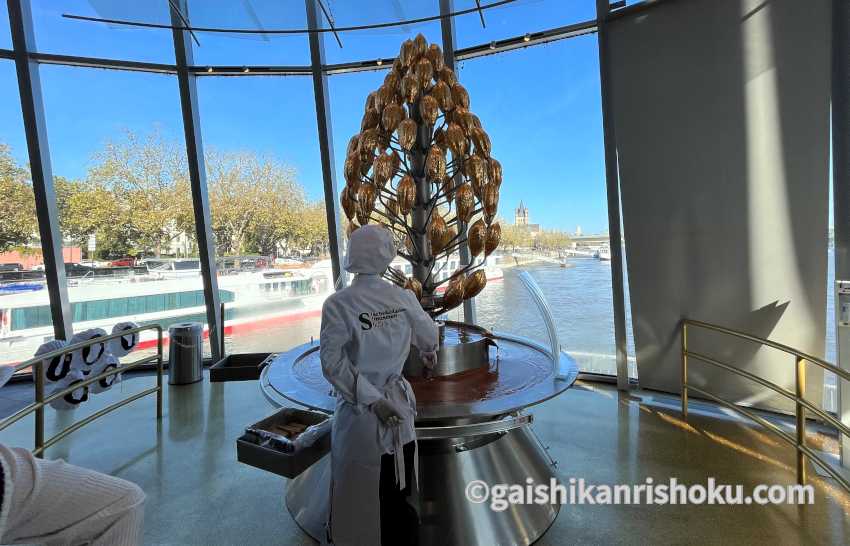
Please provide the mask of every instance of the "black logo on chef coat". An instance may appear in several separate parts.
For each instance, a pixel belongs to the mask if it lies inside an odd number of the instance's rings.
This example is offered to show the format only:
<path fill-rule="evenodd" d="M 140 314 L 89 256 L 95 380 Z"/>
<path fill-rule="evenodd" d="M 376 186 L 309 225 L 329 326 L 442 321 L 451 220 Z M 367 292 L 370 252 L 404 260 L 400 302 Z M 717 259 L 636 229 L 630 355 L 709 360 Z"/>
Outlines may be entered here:
<path fill-rule="evenodd" d="M 404 311 L 403 307 L 385 310 L 361 313 L 358 317 L 358 319 L 361 324 L 361 330 L 366 331 L 387 326 L 397 319 Z"/>

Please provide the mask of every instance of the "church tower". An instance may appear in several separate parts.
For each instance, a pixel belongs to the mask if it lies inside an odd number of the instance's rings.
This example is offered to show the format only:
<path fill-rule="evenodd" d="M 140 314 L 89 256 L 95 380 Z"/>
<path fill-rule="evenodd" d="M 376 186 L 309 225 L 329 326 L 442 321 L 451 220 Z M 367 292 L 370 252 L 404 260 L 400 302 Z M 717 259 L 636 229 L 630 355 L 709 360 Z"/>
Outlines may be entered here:
<path fill-rule="evenodd" d="M 527 226 L 529 223 L 529 213 L 528 209 L 524 205 L 522 200 L 519 205 L 515 211 L 515 225 L 520 226 Z"/>

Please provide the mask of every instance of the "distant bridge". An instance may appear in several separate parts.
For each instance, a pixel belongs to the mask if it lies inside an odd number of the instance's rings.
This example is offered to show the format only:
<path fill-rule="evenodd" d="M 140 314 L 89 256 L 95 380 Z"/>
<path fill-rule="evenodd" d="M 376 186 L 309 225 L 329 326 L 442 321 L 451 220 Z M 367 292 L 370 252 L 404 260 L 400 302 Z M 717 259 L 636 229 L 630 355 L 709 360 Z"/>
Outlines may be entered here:
<path fill-rule="evenodd" d="M 608 234 L 595 234 L 593 235 L 571 235 L 570 238 L 571 242 L 577 247 L 599 246 L 610 242 L 610 238 Z"/>

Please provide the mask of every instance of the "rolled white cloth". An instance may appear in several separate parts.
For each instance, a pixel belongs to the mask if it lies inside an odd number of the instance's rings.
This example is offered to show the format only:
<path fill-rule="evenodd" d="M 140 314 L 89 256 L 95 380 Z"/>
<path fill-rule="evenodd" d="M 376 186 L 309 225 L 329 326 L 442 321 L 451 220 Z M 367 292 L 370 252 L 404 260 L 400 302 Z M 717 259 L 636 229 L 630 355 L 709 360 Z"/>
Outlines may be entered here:
<path fill-rule="evenodd" d="M 132 333 L 111 340 L 107 342 L 107 350 L 119 358 L 124 357 L 137 347 L 139 340 L 139 333 Z M 112 334 L 116 334 L 126 330 L 137 328 L 138 324 L 131 322 L 122 322 L 115 325 L 112 330 Z"/>
<path fill-rule="evenodd" d="M 89 376 L 94 368 L 106 352 L 106 342 L 98 342 L 79 350 L 73 352 L 71 361 L 73 369 L 79 370 L 85 377 Z M 86 342 L 101 337 L 105 337 L 107 334 L 105 330 L 100 328 L 95 328 L 82 331 L 74 335 L 69 342 L 70 346 L 77 343 Z"/>
<path fill-rule="evenodd" d="M 20 543 L 42 544 L 48 546 L 87 544 L 94 546 L 134 546 L 141 543 L 145 495 L 138 486 L 125 480 L 65 463 L 61 460 L 35 459 L 29 451 L 19 448 L 8 448 L 0 443 L 0 457 L 4 478 L 4 487 L 0 519 L 0 540 L 3 544 Z"/>
<path fill-rule="evenodd" d="M 57 410 L 71 410 L 88 400 L 89 386 L 78 388 L 62 397 L 50 402 L 50 406 Z M 77 370 L 71 370 L 64 380 L 53 384 L 53 388 L 49 389 L 45 389 L 45 395 L 48 396 L 60 390 L 62 390 L 76 383 L 81 383 L 85 378 L 81 371 Z"/>
<path fill-rule="evenodd" d="M 72 354 L 66 354 L 63 356 L 58 356 L 48 360 L 43 360 L 42 373 L 46 386 L 52 388 L 52 384 L 64 381 L 70 372 L 72 367 Z M 64 348 L 69 344 L 63 340 L 53 340 L 42 344 L 36 351 L 34 356 L 38 356 Z M 32 367 L 32 372 L 35 381 L 36 368 Z"/>
<path fill-rule="evenodd" d="M 99 375 L 107 371 L 116 369 L 120 367 L 119 359 L 113 353 L 106 353 L 99 361 L 92 371 L 92 375 Z M 121 381 L 121 374 L 116 374 L 102 379 L 90 385 L 90 393 L 97 394 L 103 392 L 111 388 L 112 386 Z"/>

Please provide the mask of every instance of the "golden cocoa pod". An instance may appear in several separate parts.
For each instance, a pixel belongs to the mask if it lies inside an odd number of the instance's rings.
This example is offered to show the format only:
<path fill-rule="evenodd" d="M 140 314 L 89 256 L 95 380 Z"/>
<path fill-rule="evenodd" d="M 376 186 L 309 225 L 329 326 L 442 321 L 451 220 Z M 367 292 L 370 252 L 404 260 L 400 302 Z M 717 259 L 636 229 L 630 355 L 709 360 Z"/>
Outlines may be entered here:
<path fill-rule="evenodd" d="M 386 182 L 392 178 L 393 172 L 392 168 L 393 162 L 392 155 L 381 153 L 374 159 L 372 170 L 374 183 L 379 187 L 383 188 L 386 184 Z"/>
<path fill-rule="evenodd" d="M 449 124 L 446 130 L 446 140 L 451 151 L 452 151 L 453 157 L 457 158 L 462 156 L 468 151 L 468 142 L 462 128 L 456 123 L 449 123 Z"/>
<path fill-rule="evenodd" d="M 483 199 L 483 191 L 489 181 L 488 177 L 487 160 L 476 154 L 472 154 L 464 165 L 466 174 L 472 185 L 472 189 L 474 194 L 479 200 Z"/>
<path fill-rule="evenodd" d="M 433 145 L 428 151 L 425 162 L 425 167 L 426 175 L 431 182 L 443 182 L 446 178 L 446 158 L 442 150 L 439 146 Z"/>
<path fill-rule="evenodd" d="M 400 77 L 398 73 L 391 70 L 386 76 L 384 80 L 384 85 L 393 90 L 397 93 L 399 89 Z"/>
<path fill-rule="evenodd" d="M 470 105 L 469 95 L 465 88 L 464 88 L 460 83 L 456 82 L 451 85 L 451 92 L 453 101 L 456 107 L 461 107 L 469 109 Z"/>
<path fill-rule="evenodd" d="M 351 137 L 348 143 L 346 157 L 350 156 L 355 153 L 359 151 L 359 133 Z"/>
<path fill-rule="evenodd" d="M 470 227 L 467 234 L 468 244 L 471 256 L 476 257 L 483 251 L 486 238 L 486 226 L 483 220 L 479 219 L 474 223 Z"/>
<path fill-rule="evenodd" d="M 397 188 L 397 198 L 400 210 L 403 215 L 407 215 L 412 209 L 414 205 L 416 196 L 416 188 L 414 180 L 410 175 L 406 175 L 400 181 Z"/>
<path fill-rule="evenodd" d="M 499 161 L 491 157 L 488 162 L 488 166 L 489 182 L 493 184 L 498 188 L 499 188 L 502 182 L 502 167 Z"/>
<path fill-rule="evenodd" d="M 403 42 L 400 49 L 400 53 L 398 58 L 400 62 L 400 66 L 404 68 L 410 68 L 416 55 L 416 47 L 413 40 L 408 39 Z"/>
<path fill-rule="evenodd" d="M 368 94 L 365 106 L 363 111 L 368 110 L 371 108 L 375 108 L 375 101 L 376 99 L 377 91 L 373 91 Z"/>
<path fill-rule="evenodd" d="M 405 283 L 404 288 L 413 292 L 416 297 L 417 301 L 421 300 L 423 291 L 422 286 L 419 280 L 410 276 Z"/>
<path fill-rule="evenodd" d="M 364 153 L 362 152 L 358 154 L 360 167 L 360 172 L 361 178 L 367 176 L 372 166 L 374 160 L 375 154 L 373 153 Z"/>
<path fill-rule="evenodd" d="M 405 119 L 406 115 L 404 107 L 397 104 L 391 103 L 385 107 L 381 116 L 381 120 L 383 127 L 387 132 L 391 133 L 395 131 L 401 121 Z"/>
<path fill-rule="evenodd" d="M 401 59 L 398 55 L 394 60 L 390 71 L 395 74 L 400 78 L 404 68 L 401 63 Z"/>
<path fill-rule="evenodd" d="M 447 67 L 445 67 L 439 71 L 438 78 L 445 83 L 450 87 L 458 81 L 454 72 L 454 71 Z"/>
<path fill-rule="evenodd" d="M 357 203 L 356 214 L 359 225 L 366 225 L 368 222 L 375 205 L 376 195 L 376 190 L 373 185 L 363 183 L 360 187 L 357 193 Z"/>
<path fill-rule="evenodd" d="M 353 219 L 356 213 L 356 203 L 352 198 L 350 194 L 350 189 L 347 185 L 342 191 L 340 199 L 342 207 L 346 217 L 349 221 Z"/>
<path fill-rule="evenodd" d="M 379 140 L 379 134 L 376 128 L 371 128 L 361 132 L 360 141 L 361 163 L 363 162 L 364 156 L 368 156 L 371 164 L 371 154 L 374 154 L 376 149 L 378 148 Z"/>
<path fill-rule="evenodd" d="M 409 255 L 413 255 L 414 253 L 415 247 L 410 237 L 409 236 L 405 236 L 405 247 Z"/>
<path fill-rule="evenodd" d="M 381 117 L 378 112 L 375 108 L 371 108 L 366 110 L 362 119 L 361 124 L 361 132 L 370 129 L 378 127 Z"/>
<path fill-rule="evenodd" d="M 449 282 L 441 303 L 442 307 L 446 310 L 449 310 L 459 305 L 463 301 L 464 293 L 464 284 L 463 280 L 459 281 L 454 281 L 454 279 Z"/>
<path fill-rule="evenodd" d="M 440 70 L 444 68 L 445 64 L 443 54 L 440 48 L 437 44 L 431 44 L 425 54 L 427 58 L 431 63 L 435 74 L 437 74 Z"/>
<path fill-rule="evenodd" d="M 420 99 L 419 108 L 420 116 L 427 125 L 434 125 L 439 114 L 439 108 L 437 100 L 432 95 L 425 95 Z"/>
<path fill-rule="evenodd" d="M 360 187 L 364 183 L 369 183 L 358 179 L 354 179 L 345 185 L 349 190 L 349 194 L 352 200 L 356 202 L 356 197 Z"/>
<path fill-rule="evenodd" d="M 390 104 L 396 103 L 400 102 L 399 97 L 398 88 L 385 84 L 384 84 L 379 87 L 377 96 L 376 97 L 376 108 L 379 113 Z"/>
<path fill-rule="evenodd" d="M 478 295 L 484 288 L 487 282 L 486 274 L 483 269 L 479 269 L 467 276 L 464 283 L 464 299 L 470 299 Z"/>
<path fill-rule="evenodd" d="M 398 140 L 400 145 L 404 150 L 409 151 L 412 149 L 416 141 L 417 133 L 417 124 L 412 118 L 406 118 L 398 124 L 397 131 Z"/>
<path fill-rule="evenodd" d="M 448 149 L 448 144 L 446 138 L 446 133 L 444 129 L 439 129 L 434 132 L 434 140 L 435 144 L 441 148 L 445 153 Z"/>
<path fill-rule="evenodd" d="M 346 235 L 349 240 L 353 232 L 357 230 L 360 226 L 355 223 L 356 222 L 350 221 L 346 227 Z"/>
<path fill-rule="evenodd" d="M 413 72 L 410 72 L 402 78 L 401 85 L 401 94 L 405 101 L 409 103 L 414 103 L 419 94 L 419 81 Z"/>
<path fill-rule="evenodd" d="M 497 213 L 499 197 L 499 189 L 493 185 L 488 184 L 484 189 L 483 194 L 482 203 L 486 217 L 494 217 Z M 491 223 L 488 219 L 487 224 Z"/>
<path fill-rule="evenodd" d="M 352 183 L 352 181 L 359 181 L 360 171 L 360 158 L 359 154 L 354 154 L 352 155 L 348 155 L 344 163 L 344 177 L 347 183 Z"/>
<path fill-rule="evenodd" d="M 415 52 L 415 56 L 421 56 L 426 54 L 428 48 L 428 44 L 426 39 L 422 33 L 418 33 L 414 40 Z"/>
<path fill-rule="evenodd" d="M 459 187 L 455 194 L 455 200 L 457 215 L 462 222 L 467 223 L 471 218 L 474 212 L 475 206 L 475 197 L 472 188 L 469 184 L 464 184 Z"/>
<path fill-rule="evenodd" d="M 454 103 L 452 98 L 450 86 L 445 81 L 439 80 L 434 86 L 431 93 L 437 101 L 441 110 L 444 112 L 448 112 L 454 109 Z"/>
<path fill-rule="evenodd" d="M 415 75 L 418 81 L 420 88 L 424 90 L 429 87 L 433 77 L 433 67 L 430 61 L 427 58 L 423 57 L 417 61 L 415 68 Z"/>
<path fill-rule="evenodd" d="M 486 234 L 485 245 L 485 257 L 490 255 L 498 246 L 501 239 L 501 229 L 500 224 L 497 222 L 488 226 Z"/>
<path fill-rule="evenodd" d="M 473 128 L 470 132 L 470 139 L 474 145 L 477 153 L 487 158 L 489 158 L 491 150 L 491 145 L 489 137 L 483 129 L 479 128 Z"/>
<path fill-rule="evenodd" d="M 432 254 L 436 254 L 442 249 L 441 246 L 444 240 L 447 229 L 447 225 L 443 217 L 437 211 L 432 215 L 428 230 L 428 235 L 432 250 Z"/>

